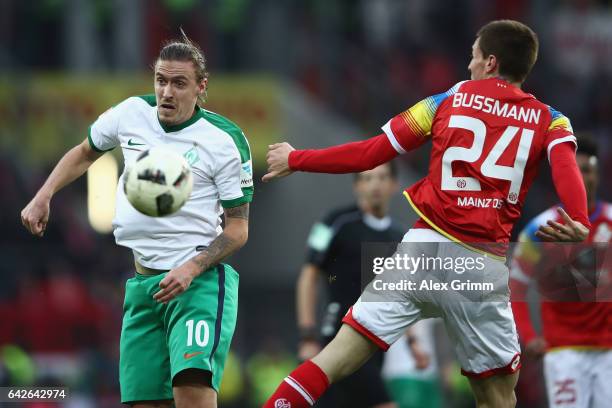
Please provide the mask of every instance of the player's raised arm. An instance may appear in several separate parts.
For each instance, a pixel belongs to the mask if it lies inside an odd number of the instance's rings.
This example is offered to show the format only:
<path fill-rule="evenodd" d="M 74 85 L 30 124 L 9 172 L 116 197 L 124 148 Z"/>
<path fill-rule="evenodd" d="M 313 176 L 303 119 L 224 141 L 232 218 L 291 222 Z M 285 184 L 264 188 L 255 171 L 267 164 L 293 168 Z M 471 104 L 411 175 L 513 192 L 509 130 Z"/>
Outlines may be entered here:
<path fill-rule="evenodd" d="M 119 144 L 118 135 L 118 127 L 121 109 L 110 108 L 98 117 L 89 130 L 88 138 L 67 152 L 58 163 L 44 184 L 29 204 L 21 212 L 22 223 L 31 233 L 39 237 L 43 235 L 49 216 L 51 199 L 55 193 L 85 173 L 91 164 L 105 152 L 111 150 Z M 127 100 L 116 106 L 122 106 Z"/>
<path fill-rule="evenodd" d="M 93 149 L 86 138 L 84 141 L 67 152 L 59 161 L 43 185 L 21 213 L 22 224 L 34 235 L 41 237 L 43 236 L 49 217 L 51 199 L 55 193 L 85 173 L 91 164 L 103 154 Z"/>

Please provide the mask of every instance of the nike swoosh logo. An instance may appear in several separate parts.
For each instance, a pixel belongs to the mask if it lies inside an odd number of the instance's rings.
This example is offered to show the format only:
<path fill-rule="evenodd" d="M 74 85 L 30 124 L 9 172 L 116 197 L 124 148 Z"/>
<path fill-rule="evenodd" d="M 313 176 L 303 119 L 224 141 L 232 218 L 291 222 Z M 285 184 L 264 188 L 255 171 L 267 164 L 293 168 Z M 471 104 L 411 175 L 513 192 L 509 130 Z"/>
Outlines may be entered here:
<path fill-rule="evenodd" d="M 184 353 L 184 359 L 189 359 L 196 356 L 205 353 L 202 351 L 196 351 L 198 352 L 188 353 Z"/>
<path fill-rule="evenodd" d="M 131 146 L 142 146 L 145 144 L 141 143 L 136 143 L 131 140 L 133 139 L 129 139 L 128 141 L 128 145 Z"/>

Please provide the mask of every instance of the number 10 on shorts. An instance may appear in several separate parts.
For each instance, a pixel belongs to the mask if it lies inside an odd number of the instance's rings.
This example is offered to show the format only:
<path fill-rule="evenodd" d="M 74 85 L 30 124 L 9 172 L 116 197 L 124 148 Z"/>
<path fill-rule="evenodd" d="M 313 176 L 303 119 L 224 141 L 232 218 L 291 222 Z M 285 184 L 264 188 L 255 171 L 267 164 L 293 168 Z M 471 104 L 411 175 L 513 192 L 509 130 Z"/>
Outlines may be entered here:
<path fill-rule="evenodd" d="M 195 332 L 194 329 L 194 321 L 195 320 L 191 319 L 185 322 L 187 328 L 187 346 L 193 346 L 194 336 L 196 344 L 200 347 L 204 347 L 208 344 L 209 340 L 209 327 L 206 321 L 200 319 L 195 325 Z"/>

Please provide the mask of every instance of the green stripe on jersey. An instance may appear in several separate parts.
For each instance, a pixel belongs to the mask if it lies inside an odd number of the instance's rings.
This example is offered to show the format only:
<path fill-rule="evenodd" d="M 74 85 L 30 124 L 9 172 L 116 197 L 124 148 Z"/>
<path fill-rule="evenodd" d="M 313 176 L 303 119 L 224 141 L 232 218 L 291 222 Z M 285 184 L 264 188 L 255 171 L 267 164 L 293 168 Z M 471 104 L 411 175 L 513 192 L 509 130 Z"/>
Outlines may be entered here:
<path fill-rule="evenodd" d="M 235 199 L 229 200 L 220 200 L 223 208 L 226 209 L 232 208 L 252 202 L 253 188 L 242 188 L 243 196 Z"/>
<path fill-rule="evenodd" d="M 252 166 L 250 163 L 251 157 L 250 148 L 247 140 L 243 132 L 235 123 L 224 117 L 216 113 L 203 109 L 201 111 L 202 117 L 214 126 L 218 128 L 230 136 L 233 140 L 240 154 L 242 164 L 249 163 L 250 170 L 252 173 Z M 221 200 L 222 206 L 225 208 L 231 208 L 251 202 L 254 190 L 253 185 L 241 188 L 243 195 L 244 196 L 233 200 Z"/>
<path fill-rule="evenodd" d="M 198 116 L 206 120 L 214 126 L 220 129 L 231 136 L 240 153 L 242 164 L 252 159 L 249 146 L 243 131 L 233 122 L 219 114 L 203 109 L 196 105 L 197 114 L 182 124 L 172 126 L 161 124 L 165 131 L 175 131 L 186 127 L 194 123 L 198 118 Z M 148 94 L 146 95 L 137 96 L 153 107 L 157 104 L 155 94 Z"/>
<path fill-rule="evenodd" d="M 137 96 L 142 99 L 146 102 L 151 106 L 153 107 L 156 106 L 156 98 L 154 94 L 146 94 L 148 95 L 145 95 Z"/>
<path fill-rule="evenodd" d="M 220 129 L 231 136 L 240 153 L 242 164 L 252 159 L 249 146 L 243 131 L 234 123 L 228 119 L 216 113 L 203 109 L 201 111 L 202 117 L 214 126 Z"/>
<path fill-rule="evenodd" d="M 163 130 L 167 133 L 172 132 L 176 132 L 184 129 L 190 126 L 199 120 L 202 116 L 202 110 L 197 104 L 194 109 L 195 113 L 187 120 L 183 122 L 178 124 L 172 125 L 165 124 L 160 121 L 158 116 L 158 121 Z M 149 94 L 145 95 L 137 96 L 143 100 L 147 103 L 152 107 L 157 106 L 156 98 L 154 94 Z"/>

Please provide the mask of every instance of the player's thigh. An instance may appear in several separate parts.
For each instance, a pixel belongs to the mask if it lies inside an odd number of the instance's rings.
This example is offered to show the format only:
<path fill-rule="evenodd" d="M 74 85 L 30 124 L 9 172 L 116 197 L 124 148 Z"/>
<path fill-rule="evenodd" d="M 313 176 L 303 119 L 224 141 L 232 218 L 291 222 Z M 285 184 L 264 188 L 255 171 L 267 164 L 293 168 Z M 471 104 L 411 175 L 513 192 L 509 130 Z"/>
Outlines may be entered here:
<path fill-rule="evenodd" d="M 196 373 L 203 373 L 207 372 L 211 373 L 210 386 L 218 392 L 220 386 L 225 363 L 236 324 L 238 304 L 238 289 L 239 279 L 238 274 L 230 265 L 221 264 L 204 272 L 193 280 L 188 290 L 169 303 L 164 318 L 168 333 L 168 345 L 170 353 L 171 367 L 171 374 L 173 379 L 184 370 L 197 369 Z"/>
<path fill-rule="evenodd" d="M 471 377 L 479 378 L 493 373 L 504 374 L 511 374 L 520 368 L 520 349 L 517 333 L 509 303 L 494 302 L 488 303 L 478 303 L 466 302 L 457 304 L 445 311 L 444 322 L 447 333 L 453 345 L 455 355 L 461 366 L 462 374 Z"/>
<path fill-rule="evenodd" d="M 379 272 L 365 288 L 359 298 L 349 310 L 343 319 L 343 323 L 352 327 L 356 331 L 385 351 L 398 339 L 403 335 L 407 327 L 421 319 L 424 305 L 420 300 L 413 286 L 429 272 L 425 270 L 413 271 L 404 268 L 402 263 L 389 262 L 393 267 Z M 437 251 L 437 243 L 415 242 L 403 242 L 397 247 L 397 251 L 387 260 L 402 259 L 416 259 L 430 253 L 434 256 Z"/>
<path fill-rule="evenodd" d="M 519 372 L 517 371 L 511 374 L 505 374 L 495 375 L 485 378 L 479 378 L 469 377 L 470 385 L 477 403 L 477 407 L 496 408 L 514 408 L 516 404 L 516 398 L 514 390 L 518 381 Z"/>
<path fill-rule="evenodd" d="M 515 324 L 509 300 L 508 277 L 508 270 L 502 261 L 483 256 L 456 244 L 446 244 L 441 249 L 440 256 L 456 260 L 472 259 L 471 264 L 483 266 L 473 269 L 463 269 L 460 274 L 452 270 L 448 272 L 445 281 L 449 283 L 448 289 L 439 293 L 439 307 L 442 313 L 445 326 L 464 375 L 480 378 L 494 373 L 501 374 L 511 374 L 520 368 L 520 348 Z"/>
<path fill-rule="evenodd" d="M 120 360 L 119 369 L 121 396 L 122 402 L 127 403 L 133 401 L 155 401 L 172 399 L 172 392 L 170 378 L 170 363 L 166 339 L 166 332 L 162 322 L 155 310 L 156 306 L 151 294 L 153 289 L 161 278 L 157 276 L 149 277 L 138 275 L 126 282 L 126 287 L 122 328 L 120 342 Z"/>
<path fill-rule="evenodd" d="M 589 374 L 591 362 L 588 355 L 582 351 L 569 349 L 560 349 L 547 352 L 544 358 L 544 367 L 545 381 L 550 408 L 589 408 L 589 402 L 592 394 Z"/>
<path fill-rule="evenodd" d="M 609 407 L 612 403 L 612 387 L 610 386 L 612 377 L 612 350 L 608 350 L 606 351 L 598 352 L 594 358 L 595 360 L 593 363 L 594 370 L 593 374 L 594 378 L 592 390 L 593 394 L 593 408 L 602 408 Z"/>

